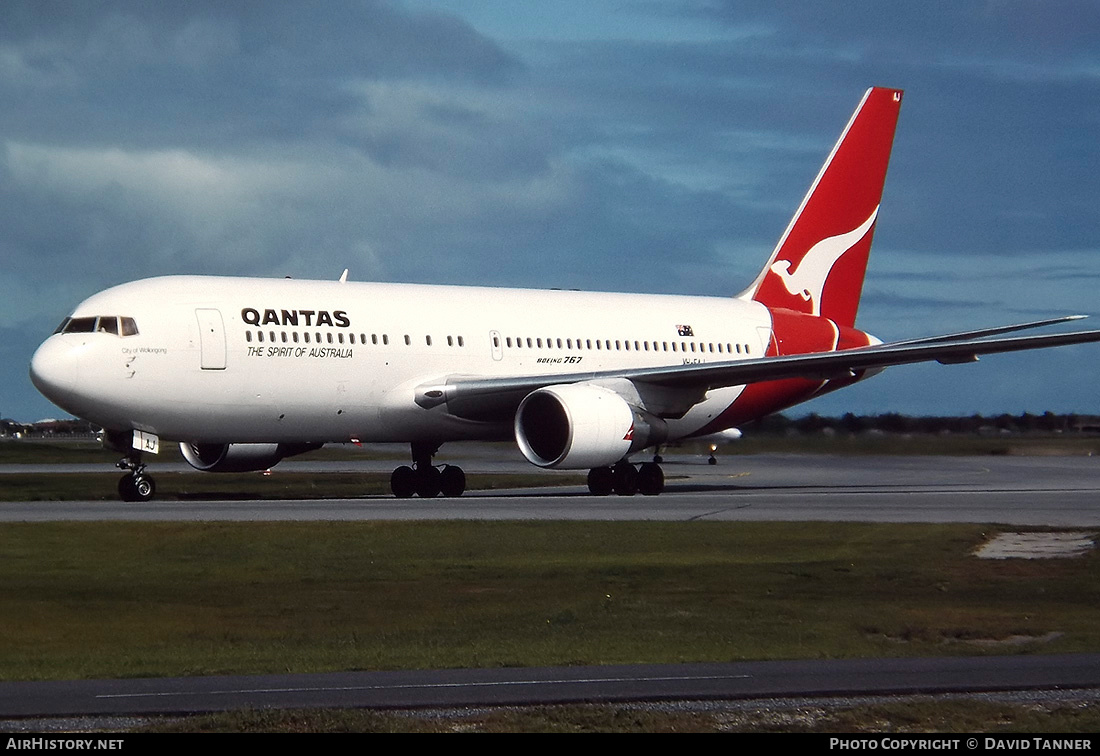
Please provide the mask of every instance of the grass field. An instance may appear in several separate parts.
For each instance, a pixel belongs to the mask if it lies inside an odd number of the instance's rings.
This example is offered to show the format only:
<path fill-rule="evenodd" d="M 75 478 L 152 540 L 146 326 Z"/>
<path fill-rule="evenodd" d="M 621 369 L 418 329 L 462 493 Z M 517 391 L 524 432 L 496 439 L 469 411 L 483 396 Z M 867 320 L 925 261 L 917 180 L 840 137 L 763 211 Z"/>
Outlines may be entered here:
<path fill-rule="evenodd" d="M 1100 647 L 1097 559 L 985 561 L 970 555 L 989 532 L 980 526 L 874 524 L 389 522 L 381 523 L 73 523 L 4 525 L 0 575 L 5 607 L 0 616 L 0 679 L 30 679 L 374 669 L 950 654 L 1085 651 Z"/>

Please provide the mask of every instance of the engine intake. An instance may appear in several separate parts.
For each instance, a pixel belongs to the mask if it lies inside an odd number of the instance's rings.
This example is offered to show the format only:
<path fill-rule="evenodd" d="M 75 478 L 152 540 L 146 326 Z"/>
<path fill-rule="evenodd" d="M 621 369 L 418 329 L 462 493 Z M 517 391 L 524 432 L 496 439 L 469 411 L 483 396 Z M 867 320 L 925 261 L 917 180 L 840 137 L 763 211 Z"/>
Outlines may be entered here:
<path fill-rule="evenodd" d="M 180 442 L 180 449 L 185 460 L 194 468 L 208 472 L 245 472 L 265 470 L 275 465 L 286 457 L 320 448 L 323 444 L 234 443 L 228 444 L 198 443 Z"/>
<path fill-rule="evenodd" d="M 533 391 L 520 404 L 515 415 L 514 432 L 518 446 L 528 461 L 538 466 L 548 468 L 581 469 L 600 467 L 616 463 L 632 452 L 663 442 L 669 434 L 664 420 L 628 403 L 623 397 L 612 390 L 595 385 L 582 383 L 550 386 Z"/>

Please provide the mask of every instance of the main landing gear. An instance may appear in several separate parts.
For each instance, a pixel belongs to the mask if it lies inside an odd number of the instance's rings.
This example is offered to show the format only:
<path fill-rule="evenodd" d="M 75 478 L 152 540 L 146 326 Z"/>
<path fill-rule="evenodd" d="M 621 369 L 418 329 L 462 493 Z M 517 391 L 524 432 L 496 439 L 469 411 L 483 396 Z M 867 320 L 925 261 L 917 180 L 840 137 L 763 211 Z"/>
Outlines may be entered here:
<path fill-rule="evenodd" d="M 134 453 L 118 461 L 116 465 L 119 469 L 131 471 L 119 480 L 118 487 L 119 497 L 125 502 L 143 502 L 151 500 L 155 494 L 156 487 L 153 478 L 145 474 L 146 465 L 142 462 L 140 453 Z"/>
<path fill-rule="evenodd" d="M 422 498 L 433 498 L 441 494 L 449 498 L 462 496 L 466 486 L 465 472 L 459 467 L 451 465 L 436 467 L 432 465 L 431 460 L 441 444 L 415 442 L 411 444 L 413 461 L 412 466 L 402 466 L 395 469 L 391 476 L 391 490 L 397 498 L 410 498 L 415 494 Z"/>
<path fill-rule="evenodd" d="M 664 475 L 660 465 L 655 462 L 644 463 L 636 466 L 624 460 L 611 467 L 600 467 L 590 470 L 587 481 L 589 490 L 593 495 L 604 496 L 614 493 L 618 495 L 629 496 L 639 493 L 649 496 L 659 495 L 664 489 Z"/>

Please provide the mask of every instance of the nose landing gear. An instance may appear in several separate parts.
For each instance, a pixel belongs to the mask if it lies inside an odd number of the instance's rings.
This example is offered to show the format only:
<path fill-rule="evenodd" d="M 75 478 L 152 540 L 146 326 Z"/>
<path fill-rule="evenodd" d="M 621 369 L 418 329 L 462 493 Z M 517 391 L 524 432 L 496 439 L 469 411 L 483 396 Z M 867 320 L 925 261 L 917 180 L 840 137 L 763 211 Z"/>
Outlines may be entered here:
<path fill-rule="evenodd" d="M 118 482 L 118 493 L 123 502 L 142 502 L 151 500 L 154 496 L 156 488 L 153 478 L 145 474 L 146 465 L 142 462 L 140 453 L 135 453 L 123 458 L 116 463 L 116 467 L 123 470 L 130 470 L 129 474 L 123 476 Z"/>

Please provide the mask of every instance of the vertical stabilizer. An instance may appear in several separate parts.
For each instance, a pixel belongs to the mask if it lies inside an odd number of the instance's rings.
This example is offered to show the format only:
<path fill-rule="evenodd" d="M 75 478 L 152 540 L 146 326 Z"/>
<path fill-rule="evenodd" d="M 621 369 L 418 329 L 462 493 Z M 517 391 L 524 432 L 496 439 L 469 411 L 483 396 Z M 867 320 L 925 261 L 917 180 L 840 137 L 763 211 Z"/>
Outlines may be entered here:
<path fill-rule="evenodd" d="M 739 296 L 777 308 L 826 317 L 843 326 L 854 325 L 902 96 L 901 89 L 873 88 L 868 90 L 781 238 L 768 263 L 751 286 Z"/>

